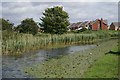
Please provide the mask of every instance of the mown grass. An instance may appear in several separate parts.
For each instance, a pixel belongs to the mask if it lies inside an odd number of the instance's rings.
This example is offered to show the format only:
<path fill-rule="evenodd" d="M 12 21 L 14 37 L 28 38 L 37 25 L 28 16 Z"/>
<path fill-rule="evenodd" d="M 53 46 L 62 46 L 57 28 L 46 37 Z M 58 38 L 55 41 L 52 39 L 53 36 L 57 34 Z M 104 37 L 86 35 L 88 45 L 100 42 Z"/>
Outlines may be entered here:
<path fill-rule="evenodd" d="M 36 78 L 82 78 L 80 77 L 86 78 L 90 76 L 88 76 L 86 77 L 84 73 L 85 72 L 90 68 L 92 64 L 98 60 L 98 61 L 102 59 L 103 59 L 105 60 L 102 60 L 104 64 L 100 63 L 101 67 L 102 69 L 107 68 L 106 70 L 107 71 L 109 69 L 114 70 L 115 73 L 117 73 L 116 69 L 115 68 L 117 68 L 118 67 L 116 63 L 117 63 L 117 62 L 116 55 L 108 55 L 108 58 L 106 59 L 103 58 L 105 57 L 105 53 L 109 51 L 116 46 L 117 46 L 117 41 L 115 40 L 111 40 L 106 42 L 100 43 L 97 47 L 93 49 L 89 49 L 86 51 L 76 52 L 76 53 L 64 56 L 56 57 L 58 58 L 53 58 L 49 60 L 44 62 L 41 64 L 31 65 L 30 67 L 26 67 L 23 69 L 23 73 L 24 71 L 25 73 L 30 75 Z M 97 69 L 99 70 L 94 73 L 93 71 L 93 74 L 98 75 L 96 74 L 100 74 L 99 77 L 102 78 L 103 76 L 104 75 L 99 73 L 104 73 L 104 71 L 98 71 L 101 69 Z M 113 77 L 117 74 L 113 74 L 108 72 L 108 74 L 106 71 L 106 74 L 106 75 L 110 75 L 111 76 L 105 76 L 108 77 Z M 112 67 L 108 68 L 108 67 L 110 67 L 106 65 L 112 65 L 115 67 Z M 113 62 L 115 63 L 110 63 Z M 110 68 L 114 68 L 113 69 L 112 69 Z M 116 62 L 114 62 L 115 60 Z M 106 66 L 104 66 L 105 64 Z M 98 65 L 97 67 L 99 67 Z M 110 72 L 112 72 L 111 70 Z M 93 54 L 90 54 L 91 53 Z M 114 60 L 111 60 L 112 59 Z M 91 71 L 92 73 L 92 70 Z"/>
<path fill-rule="evenodd" d="M 5 31 L 3 31 L 2 34 L 3 41 L 2 44 L 2 54 L 5 55 L 11 55 L 13 56 L 20 55 L 26 52 L 37 50 L 43 48 L 49 48 L 49 46 L 55 48 L 57 44 L 58 45 L 63 45 L 80 44 L 91 44 L 95 43 L 98 39 L 102 39 L 118 36 L 117 32 L 115 31 L 95 31 L 91 32 L 89 31 L 78 33 L 68 33 L 60 35 L 55 35 L 40 33 L 34 36 L 30 34 L 25 34 L 13 32 Z"/>
<path fill-rule="evenodd" d="M 118 62 L 118 56 L 120 56 L 116 54 L 112 54 L 110 51 L 108 54 L 104 56 L 93 64 L 90 69 L 89 67 L 87 73 L 86 71 L 84 75 L 86 75 L 83 77 L 88 78 L 118 78 L 118 67 L 119 69 Z M 115 52 L 118 52 L 118 47 L 116 47 L 111 51 Z"/>
<path fill-rule="evenodd" d="M 105 56 L 96 62 L 90 69 L 90 70 L 87 71 L 85 75 L 86 78 L 114 78 L 112 77 L 117 78 L 118 76 L 118 56 L 113 54 L 109 54 Z"/>

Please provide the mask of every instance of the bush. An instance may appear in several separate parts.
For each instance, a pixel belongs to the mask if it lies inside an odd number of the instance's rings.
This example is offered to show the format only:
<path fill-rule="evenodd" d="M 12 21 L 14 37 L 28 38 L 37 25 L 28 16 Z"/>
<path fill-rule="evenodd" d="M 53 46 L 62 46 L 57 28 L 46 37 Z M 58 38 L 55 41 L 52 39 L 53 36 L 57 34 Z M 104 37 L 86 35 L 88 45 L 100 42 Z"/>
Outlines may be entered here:
<path fill-rule="evenodd" d="M 28 19 L 23 20 L 20 25 L 19 24 L 15 30 L 21 33 L 26 33 L 33 34 L 33 35 L 37 34 L 38 30 L 38 26 L 35 21 L 31 18 L 26 18 Z"/>
<path fill-rule="evenodd" d="M 12 23 L 8 20 L 6 20 L 2 18 L 1 20 L 0 18 L 0 24 L 2 24 L 2 30 L 12 30 L 12 28 L 14 24 Z"/>

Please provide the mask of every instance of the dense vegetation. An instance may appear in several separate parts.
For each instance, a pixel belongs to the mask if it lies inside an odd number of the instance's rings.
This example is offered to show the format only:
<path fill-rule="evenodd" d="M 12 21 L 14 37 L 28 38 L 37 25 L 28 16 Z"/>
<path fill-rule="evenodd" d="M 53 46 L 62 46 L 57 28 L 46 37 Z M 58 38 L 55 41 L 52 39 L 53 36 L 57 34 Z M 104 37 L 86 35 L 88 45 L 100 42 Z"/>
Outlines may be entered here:
<path fill-rule="evenodd" d="M 22 52 L 27 52 L 32 50 L 36 50 L 42 48 L 46 48 L 48 46 L 60 45 L 75 44 L 92 44 L 99 40 L 99 39 L 103 39 L 113 37 L 119 36 L 118 35 L 117 31 L 94 31 L 96 32 L 92 31 L 88 32 L 89 31 L 78 33 L 70 33 L 59 35 L 53 34 L 55 35 L 41 33 L 35 34 L 37 35 L 27 34 L 19 33 L 11 31 L 10 32 L 8 31 L 4 31 L 2 32 L 3 36 L 2 51 L 4 52 L 1 52 L 5 55 L 18 55 L 24 53 Z"/>
<path fill-rule="evenodd" d="M 39 26 L 38 28 L 38 26 L 36 22 L 31 18 L 26 18 L 28 19 L 23 20 L 20 25 L 18 25 L 15 29 L 17 32 L 22 33 L 26 33 L 33 34 L 33 35 L 37 34 Z"/>
<path fill-rule="evenodd" d="M 12 23 L 8 20 L 6 20 L 2 18 L 1 20 L 0 18 L 0 25 L 2 26 L 2 30 L 12 30 L 14 24 Z"/>
<path fill-rule="evenodd" d="M 43 12 L 44 17 L 41 18 L 42 21 L 41 26 L 44 27 L 44 32 L 54 34 L 62 34 L 67 32 L 67 26 L 70 24 L 68 20 L 69 17 L 67 12 L 63 11 L 63 7 L 55 6 L 57 7 L 52 8 L 48 8 L 44 11 L 46 12 Z"/>

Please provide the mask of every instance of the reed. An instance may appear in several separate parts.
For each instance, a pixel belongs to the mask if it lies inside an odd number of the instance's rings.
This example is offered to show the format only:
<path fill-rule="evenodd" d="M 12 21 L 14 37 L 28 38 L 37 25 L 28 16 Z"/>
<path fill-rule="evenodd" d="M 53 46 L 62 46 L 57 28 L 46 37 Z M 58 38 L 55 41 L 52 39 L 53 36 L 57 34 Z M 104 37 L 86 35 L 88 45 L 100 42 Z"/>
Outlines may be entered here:
<path fill-rule="evenodd" d="M 101 32 L 85 33 L 70 33 L 59 35 L 43 34 L 44 33 L 38 34 L 34 36 L 30 34 L 26 34 L 11 32 L 5 32 L 7 31 L 3 32 L 3 36 L 1 37 L 3 37 L 2 46 L 2 54 L 5 55 L 19 55 L 25 53 L 23 52 L 27 52 L 31 51 L 36 50 L 47 47 L 53 45 L 51 46 L 57 45 L 64 44 L 62 45 L 71 44 L 92 44 L 96 42 L 98 38 L 99 39 L 102 39 L 107 38 L 113 36 L 117 36 L 116 32 L 112 33 L 114 32 L 105 32 L 99 31 Z"/>

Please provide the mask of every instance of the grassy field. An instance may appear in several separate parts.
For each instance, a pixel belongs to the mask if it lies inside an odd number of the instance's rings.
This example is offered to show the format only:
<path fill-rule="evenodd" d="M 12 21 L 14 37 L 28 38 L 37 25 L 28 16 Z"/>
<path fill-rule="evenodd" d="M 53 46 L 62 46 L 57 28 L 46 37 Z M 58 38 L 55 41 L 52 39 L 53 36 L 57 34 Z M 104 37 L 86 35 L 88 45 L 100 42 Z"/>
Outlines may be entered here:
<path fill-rule="evenodd" d="M 41 64 L 33 65 L 31 67 L 27 67 L 22 70 L 26 73 L 34 77 L 41 78 L 79 78 L 83 77 L 84 78 L 92 76 L 98 77 L 102 78 L 103 76 L 106 77 L 112 78 L 117 76 L 117 71 L 118 67 L 117 63 L 117 57 L 118 56 L 110 54 L 106 55 L 104 54 L 107 53 L 112 49 L 117 47 L 117 40 L 111 40 L 107 41 L 98 43 L 98 46 L 92 49 L 88 49 L 87 51 L 83 51 L 68 55 L 64 56 L 56 57 L 58 58 L 53 58 Z M 104 70 L 105 68 L 105 71 L 100 70 L 99 67 Z M 104 65 L 100 67 L 99 65 Z M 110 72 L 106 72 L 106 71 L 110 71 Z M 110 73 L 111 71 L 113 73 Z M 115 60 L 116 62 L 114 62 Z M 93 54 L 90 54 L 91 53 Z M 95 71 L 92 71 L 93 70 Z M 102 74 L 103 73 L 105 74 Z M 97 75 L 99 76 L 96 76 Z"/>
<path fill-rule="evenodd" d="M 100 59 L 97 61 L 92 65 L 91 65 L 90 69 L 89 67 L 87 72 L 85 72 L 85 78 L 114 78 L 112 77 L 117 78 L 118 76 L 118 55 L 112 54 L 112 52 L 109 52 L 108 54 L 104 56 Z M 118 47 L 117 47 L 112 50 L 114 52 L 118 52 Z"/>
<path fill-rule="evenodd" d="M 118 32 L 116 31 L 87 31 L 79 33 L 68 33 L 60 35 L 54 35 L 42 33 L 38 33 L 38 34 L 34 36 L 30 34 L 26 34 L 13 32 L 3 31 L 2 34 L 3 41 L 2 44 L 2 54 L 5 55 L 13 55 L 11 56 L 21 55 L 26 52 L 37 50 L 38 50 L 42 48 L 49 48 L 48 46 L 55 48 L 55 47 L 59 45 L 63 45 L 80 44 L 91 44 L 95 43 L 98 39 L 103 39 L 107 38 L 114 37 L 118 36 Z"/>
<path fill-rule="evenodd" d="M 118 56 L 113 54 L 108 54 L 110 55 L 107 55 L 102 58 L 96 62 L 94 62 L 96 63 L 92 65 L 89 71 L 89 68 L 85 75 L 85 78 L 114 78 L 112 77 L 117 78 L 118 76 Z"/>

